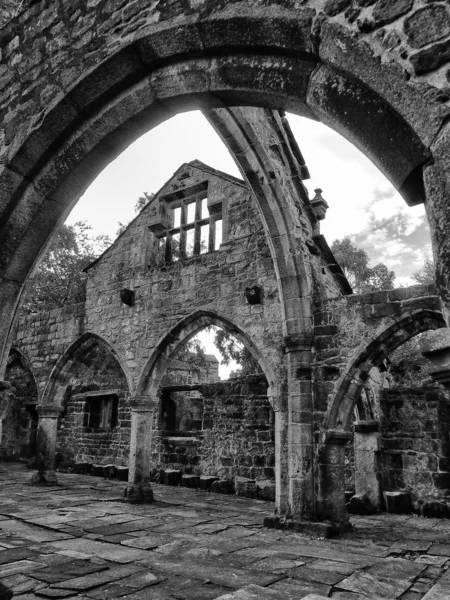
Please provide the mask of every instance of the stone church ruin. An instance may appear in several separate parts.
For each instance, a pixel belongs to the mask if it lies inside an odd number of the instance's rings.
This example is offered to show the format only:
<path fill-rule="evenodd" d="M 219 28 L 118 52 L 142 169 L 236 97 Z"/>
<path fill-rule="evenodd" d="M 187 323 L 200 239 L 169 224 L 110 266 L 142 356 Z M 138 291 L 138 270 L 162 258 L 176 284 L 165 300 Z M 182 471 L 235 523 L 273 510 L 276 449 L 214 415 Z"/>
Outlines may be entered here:
<path fill-rule="evenodd" d="M 215 474 L 221 477 L 274 477 L 276 515 L 271 523 L 332 523 L 336 531 L 347 528 L 348 443 L 354 438 L 354 483 L 356 495 L 366 495 L 372 507 L 402 500 L 428 515 L 434 502 L 445 513 L 450 485 L 448 414 L 450 259 L 449 64 L 450 10 L 446 2 L 368 0 L 350 2 L 329 0 L 224 2 L 220 0 L 175 2 L 90 0 L 70 3 L 28 0 L 4 24 L 0 36 L 0 397 L 4 452 L 41 455 L 41 475 L 54 482 L 55 459 L 63 446 L 73 449 L 73 459 L 95 458 L 96 464 L 127 468 L 129 497 L 151 499 L 150 473 L 157 460 L 189 475 Z M 26 281 L 55 232 L 90 183 L 106 165 L 139 136 L 177 112 L 200 108 L 233 155 L 242 173 L 242 182 L 194 162 L 182 167 L 106 253 L 90 267 L 86 303 L 18 321 L 20 299 Z M 284 118 L 284 110 L 324 122 L 359 147 L 389 179 L 410 206 L 424 203 L 431 231 L 437 286 L 420 286 L 359 296 L 351 292 L 319 229 L 327 205 L 320 195 L 310 199 L 304 183 L 309 171 Z M 168 367 L 180 348 L 202 329 L 214 325 L 226 329 L 245 345 L 261 368 L 264 379 L 237 384 L 204 383 L 202 413 L 192 404 L 182 425 L 166 407 L 169 429 L 161 428 L 161 396 Z M 391 353 L 416 335 L 428 332 L 423 348 L 434 377 L 443 387 L 405 393 L 375 390 Z M 234 404 L 252 436 L 251 450 L 224 444 L 235 435 L 231 415 Z M 220 452 L 212 453 L 215 425 L 223 418 L 228 423 Z M 191 428 L 190 445 L 173 441 Z M 207 463 L 212 456 L 225 460 Z M 231 408 L 219 414 L 217 406 Z"/>

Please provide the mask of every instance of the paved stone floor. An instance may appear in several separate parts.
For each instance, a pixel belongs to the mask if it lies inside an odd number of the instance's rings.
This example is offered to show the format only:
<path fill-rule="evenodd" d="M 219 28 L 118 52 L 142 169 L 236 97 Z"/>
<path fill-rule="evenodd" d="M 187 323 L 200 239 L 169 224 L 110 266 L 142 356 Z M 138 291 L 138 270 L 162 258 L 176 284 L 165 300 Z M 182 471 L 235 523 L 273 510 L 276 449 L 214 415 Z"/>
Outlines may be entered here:
<path fill-rule="evenodd" d="M 406 516 L 384 515 L 353 518 L 354 530 L 338 540 L 318 540 L 303 535 L 261 528 L 263 517 L 273 511 L 270 503 L 159 485 L 154 486 L 156 503 L 144 506 L 130 505 L 121 501 L 124 483 L 79 475 L 59 474 L 59 486 L 51 488 L 29 486 L 30 471 L 18 464 L 0 462 L 0 580 L 13 589 L 17 599 L 72 598 L 87 600 L 106 600 L 111 598 L 173 600 L 287 600 L 329 598 L 344 600 L 390 599 L 415 600 L 450 600 L 450 521 Z"/>

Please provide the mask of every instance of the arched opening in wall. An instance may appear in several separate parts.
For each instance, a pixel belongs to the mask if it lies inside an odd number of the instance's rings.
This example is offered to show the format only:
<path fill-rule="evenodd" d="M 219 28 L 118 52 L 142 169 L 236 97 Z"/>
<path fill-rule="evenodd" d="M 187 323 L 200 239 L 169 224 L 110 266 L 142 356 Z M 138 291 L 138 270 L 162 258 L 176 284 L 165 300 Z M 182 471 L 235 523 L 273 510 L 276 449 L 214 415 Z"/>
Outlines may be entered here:
<path fill-rule="evenodd" d="M 9 355 L 6 372 L 5 379 L 10 385 L 2 401 L 0 418 L 2 423 L 1 450 L 2 458 L 28 458 L 34 456 L 36 452 L 36 438 L 38 419 L 36 408 L 38 401 L 38 393 L 36 381 L 26 358 L 18 349 L 12 348 Z"/>
<path fill-rule="evenodd" d="M 224 328 L 214 325 L 200 330 L 178 347 L 165 363 L 165 371 L 159 386 L 160 405 L 153 456 L 154 476 L 161 482 L 173 483 L 173 477 L 193 486 L 212 487 L 215 492 L 230 493 L 235 491 L 238 495 L 275 501 L 275 414 L 268 398 L 268 382 L 258 362 L 245 344 Z"/>
<path fill-rule="evenodd" d="M 97 337 L 87 335 L 73 344 L 59 362 L 52 375 L 50 384 L 45 394 L 47 403 L 61 404 L 62 412 L 59 420 L 57 440 L 57 464 L 60 469 L 72 468 L 75 463 L 84 463 L 92 465 L 101 465 L 112 464 L 118 466 L 127 464 L 129 451 L 130 425 L 129 387 L 123 370 L 118 360 L 109 347 Z"/>
<path fill-rule="evenodd" d="M 407 339 L 386 355 L 379 367 L 372 367 L 356 404 L 352 426 L 353 438 L 346 448 L 346 493 L 350 514 L 370 514 L 377 510 L 392 512 L 414 512 L 427 517 L 450 517 L 450 505 L 448 501 L 450 490 L 450 449 L 449 445 L 450 397 L 448 391 L 430 376 L 431 362 L 420 353 L 420 340 L 426 333 L 419 333 Z"/>

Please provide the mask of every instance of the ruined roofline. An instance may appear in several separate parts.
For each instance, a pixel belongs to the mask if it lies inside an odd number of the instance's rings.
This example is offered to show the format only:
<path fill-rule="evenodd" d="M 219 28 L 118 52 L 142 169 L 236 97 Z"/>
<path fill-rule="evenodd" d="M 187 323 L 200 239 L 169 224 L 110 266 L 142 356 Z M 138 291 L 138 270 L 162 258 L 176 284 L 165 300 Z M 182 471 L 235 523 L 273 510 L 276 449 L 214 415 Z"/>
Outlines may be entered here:
<path fill-rule="evenodd" d="M 138 214 L 134 217 L 120 234 L 116 238 L 111 245 L 102 253 L 81 271 L 88 273 L 89 269 L 96 265 L 117 242 L 122 236 L 134 223 L 140 216 L 143 211 L 152 203 L 158 200 L 158 198 L 162 191 L 173 178 L 187 167 L 193 167 L 211 175 L 227 180 L 248 190 L 249 189 L 247 185 L 244 181 L 226 173 L 208 166 L 196 158 L 192 161 L 183 163 L 159 189 L 153 196 L 149 202 L 142 207 Z"/>

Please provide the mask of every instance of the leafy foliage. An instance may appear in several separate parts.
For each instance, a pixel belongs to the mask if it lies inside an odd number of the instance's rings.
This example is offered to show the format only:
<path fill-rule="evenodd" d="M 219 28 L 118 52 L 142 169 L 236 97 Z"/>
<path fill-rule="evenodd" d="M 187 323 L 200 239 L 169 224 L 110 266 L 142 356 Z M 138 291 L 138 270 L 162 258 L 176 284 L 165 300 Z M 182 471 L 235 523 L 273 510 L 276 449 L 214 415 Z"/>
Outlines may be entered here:
<path fill-rule="evenodd" d="M 435 284 L 435 268 L 433 260 L 427 256 L 424 266 L 419 270 L 415 272 L 412 276 L 415 281 L 420 284 Z"/>
<path fill-rule="evenodd" d="M 347 236 L 341 240 L 335 240 L 332 245 L 331 249 L 337 261 L 343 270 L 351 286 L 356 293 L 366 293 L 376 291 L 389 290 L 394 288 L 395 275 L 394 271 L 389 271 L 386 265 L 381 262 L 373 267 L 369 267 L 370 259 L 366 252 L 362 249 L 355 246 Z"/>
<path fill-rule="evenodd" d="M 34 274 L 28 280 L 23 298 L 22 311 L 26 314 L 33 314 L 40 311 L 45 311 L 84 301 L 85 297 L 86 274 L 81 271 L 87 266 L 111 244 L 110 239 L 104 235 L 92 236 L 91 228 L 85 221 L 80 221 L 71 226 L 63 225 L 52 241 L 47 251 Z"/>
<path fill-rule="evenodd" d="M 392 377 L 392 387 L 402 387 L 415 388 L 425 386 L 435 386 L 436 382 L 430 376 L 428 370 L 430 362 L 420 353 L 419 342 L 421 333 L 406 342 L 395 351 L 392 354 L 389 358 L 389 372 Z"/>
<path fill-rule="evenodd" d="M 235 377 L 243 377 L 249 375 L 262 373 L 262 369 L 253 356 L 245 346 L 239 343 L 237 339 L 228 332 L 220 328 L 215 328 L 214 344 L 220 352 L 222 357 L 221 364 L 229 365 L 231 361 L 235 361 L 241 368 L 237 371 L 230 372 L 230 378 Z"/>
<path fill-rule="evenodd" d="M 135 214 L 139 214 L 144 207 L 149 203 L 154 196 L 154 193 L 144 192 L 142 196 L 139 197 L 134 207 Z M 115 235 L 118 236 L 125 231 L 129 224 L 124 224 L 119 221 L 119 227 Z"/>

